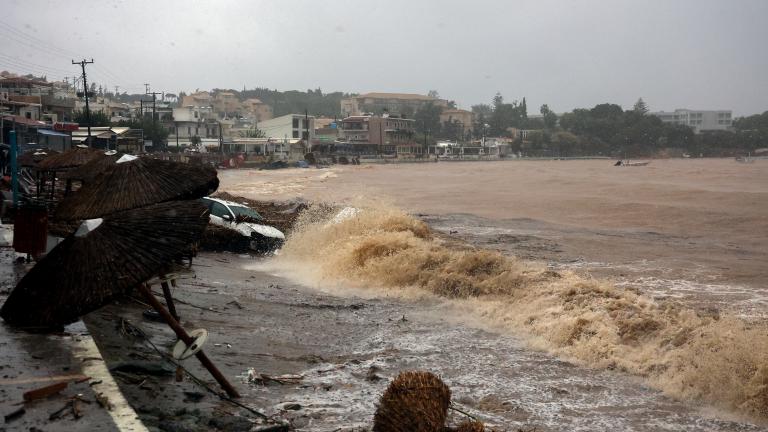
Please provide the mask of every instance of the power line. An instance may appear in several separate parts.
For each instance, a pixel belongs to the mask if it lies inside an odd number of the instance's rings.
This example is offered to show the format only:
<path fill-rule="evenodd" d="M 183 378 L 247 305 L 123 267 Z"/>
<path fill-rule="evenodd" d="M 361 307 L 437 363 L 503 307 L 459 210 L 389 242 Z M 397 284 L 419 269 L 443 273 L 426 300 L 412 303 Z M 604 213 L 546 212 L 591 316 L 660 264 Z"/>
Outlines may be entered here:
<path fill-rule="evenodd" d="M 2 37 L 13 41 L 26 46 L 37 50 L 48 55 L 56 56 L 62 58 L 68 58 L 65 55 L 52 49 L 42 46 L 37 45 L 29 41 L 22 39 L 11 34 L 6 34 L 1 36 Z M 0 27 L 0 31 L 3 31 L 2 27 Z"/>
<path fill-rule="evenodd" d="M 34 41 L 38 43 L 46 46 L 51 47 L 52 50 L 59 51 L 65 54 L 74 55 L 78 54 L 74 52 L 63 48 L 57 47 L 49 42 L 41 39 L 24 31 L 20 30 L 7 22 L 0 20 L 0 30 L 4 30 L 7 32 L 11 32 L 11 34 L 20 36 L 28 40 Z"/>
<path fill-rule="evenodd" d="M 67 74 L 71 73 L 71 71 L 54 67 L 47 66 L 38 64 L 21 59 L 20 58 L 1 53 L 0 54 L 0 59 L 10 63 L 15 63 L 17 67 L 22 67 L 33 68 L 37 70 L 43 70 L 58 74 Z"/>
<path fill-rule="evenodd" d="M 78 54 L 70 50 L 61 48 L 16 28 L 4 21 L 0 19 L 0 31 L 5 31 L 5 37 L 35 49 L 46 54 L 68 59 L 72 56 L 77 56 Z M 95 69 L 105 76 L 110 80 L 128 84 L 124 78 L 116 74 L 106 67 L 102 65 L 94 65 Z M 19 39 L 20 36 L 24 39 Z"/>

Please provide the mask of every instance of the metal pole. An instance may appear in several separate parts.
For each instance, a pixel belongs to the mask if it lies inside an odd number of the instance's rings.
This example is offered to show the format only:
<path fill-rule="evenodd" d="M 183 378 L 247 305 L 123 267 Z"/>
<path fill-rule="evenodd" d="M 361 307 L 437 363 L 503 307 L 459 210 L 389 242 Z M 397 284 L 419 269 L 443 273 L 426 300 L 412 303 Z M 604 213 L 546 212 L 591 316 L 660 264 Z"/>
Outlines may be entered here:
<path fill-rule="evenodd" d="M 85 65 L 94 63 L 92 58 L 91 61 L 87 61 L 84 59 L 79 62 L 72 61 L 72 64 L 80 64 L 82 69 L 82 73 L 84 85 L 84 92 L 86 108 L 86 118 L 88 134 L 87 140 L 87 144 L 90 148 L 92 139 L 91 136 L 91 119 L 89 105 L 89 99 L 87 81 L 85 69 Z"/>
<path fill-rule="evenodd" d="M 183 327 L 179 323 L 162 305 L 151 292 L 150 288 L 145 284 L 140 284 L 139 289 L 153 308 L 157 311 L 176 334 L 178 338 L 188 345 L 192 344 L 194 341 L 187 333 Z M 231 398 L 239 398 L 240 396 L 236 389 L 232 386 L 224 376 L 204 353 L 201 349 L 195 355 L 201 363 L 211 374 Z"/>
<path fill-rule="evenodd" d="M 176 310 L 175 306 L 168 282 L 163 281 L 161 285 L 166 304 L 171 315 L 175 320 L 180 321 L 180 318 Z"/>
<path fill-rule="evenodd" d="M 17 158 L 17 137 L 15 131 L 10 131 L 9 135 L 10 145 L 10 153 L 9 151 L 11 166 L 11 178 L 12 188 L 13 204 L 16 208 L 18 204 L 18 181 Z"/>

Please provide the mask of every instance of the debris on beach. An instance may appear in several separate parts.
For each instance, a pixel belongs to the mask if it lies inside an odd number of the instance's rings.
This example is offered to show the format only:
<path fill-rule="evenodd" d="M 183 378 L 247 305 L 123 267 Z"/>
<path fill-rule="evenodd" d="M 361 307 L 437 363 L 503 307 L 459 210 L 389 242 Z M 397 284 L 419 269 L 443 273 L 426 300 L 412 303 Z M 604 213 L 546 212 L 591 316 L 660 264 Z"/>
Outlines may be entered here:
<path fill-rule="evenodd" d="M 440 432 L 444 430 L 450 404 L 451 394 L 450 390 L 440 378 L 430 372 L 422 371 L 407 371 L 399 374 L 389 385 L 382 396 L 374 417 L 373 432 L 407 432 L 411 431 L 434 432 Z"/>
<path fill-rule="evenodd" d="M 176 260 L 189 253 L 189 246 L 197 240 L 207 224 L 207 211 L 198 201 L 176 201 L 117 213 L 108 217 L 85 220 L 79 228 L 44 257 L 23 277 L 0 310 L 0 316 L 9 323 L 17 326 L 45 328 L 60 326 L 76 321 L 81 316 L 103 306 L 117 296 L 127 293 L 139 284 L 148 280 Z"/>
<path fill-rule="evenodd" d="M 267 385 L 270 383 L 274 383 L 282 385 L 289 384 L 296 384 L 300 382 L 304 379 L 305 376 L 293 374 L 287 374 L 276 376 L 272 376 L 258 372 L 252 368 L 246 372 L 246 379 L 250 384 Z"/>

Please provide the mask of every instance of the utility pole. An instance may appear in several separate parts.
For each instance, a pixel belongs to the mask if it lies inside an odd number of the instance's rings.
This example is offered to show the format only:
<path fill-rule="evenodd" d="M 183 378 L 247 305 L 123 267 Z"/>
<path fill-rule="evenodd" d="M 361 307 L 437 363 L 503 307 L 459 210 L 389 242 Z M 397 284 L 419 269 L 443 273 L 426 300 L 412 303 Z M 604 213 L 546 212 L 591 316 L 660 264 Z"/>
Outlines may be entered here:
<path fill-rule="evenodd" d="M 305 141 L 305 145 L 306 153 L 312 152 L 311 151 L 311 147 L 309 131 L 308 110 L 309 109 L 305 109 L 305 137 L 306 135 Z"/>
<path fill-rule="evenodd" d="M 379 148 L 378 146 L 379 152 L 379 157 L 383 159 L 383 150 L 384 138 L 382 130 L 383 119 L 379 118 Z"/>
<path fill-rule="evenodd" d="M 90 148 L 91 142 L 91 122 L 89 104 L 89 99 L 87 82 L 85 69 L 85 65 L 94 63 L 92 58 L 89 62 L 84 59 L 79 62 L 72 61 L 72 65 L 79 64 L 81 67 L 84 86 L 84 92 L 86 108 L 86 118 L 88 135 L 87 136 L 87 144 Z"/>
<path fill-rule="evenodd" d="M 156 96 L 163 93 L 159 92 L 149 92 L 150 86 L 149 88 L 149 83 L 145 83 L 145 90 L 147 95 L 152 95 L 152 113 L 153 135 L 153 146 L 156 146 L 154 131 L 157 129 L 156 122 Z"/>

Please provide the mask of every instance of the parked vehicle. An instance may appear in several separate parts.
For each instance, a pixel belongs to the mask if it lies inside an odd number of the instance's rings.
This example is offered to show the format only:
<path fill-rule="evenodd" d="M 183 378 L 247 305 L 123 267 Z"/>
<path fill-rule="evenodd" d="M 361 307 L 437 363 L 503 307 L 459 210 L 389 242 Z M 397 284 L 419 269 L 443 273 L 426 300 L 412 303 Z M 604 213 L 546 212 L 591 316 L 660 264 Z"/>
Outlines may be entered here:
<path fill-rule="evenodd" d="M 200 200 L 210 209 L 210 224 L 237 231 L 243 238 L 243 244 L 248 249 L 259 252 L 268 252 L 280 248 L 285 240 L 285 235 L 279 230 L 271 226 L 263 224 L 263 217 L 257 212 L 246 205 L 211 197 L 205 197 Z"/>

